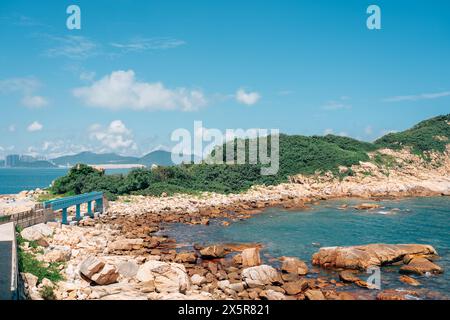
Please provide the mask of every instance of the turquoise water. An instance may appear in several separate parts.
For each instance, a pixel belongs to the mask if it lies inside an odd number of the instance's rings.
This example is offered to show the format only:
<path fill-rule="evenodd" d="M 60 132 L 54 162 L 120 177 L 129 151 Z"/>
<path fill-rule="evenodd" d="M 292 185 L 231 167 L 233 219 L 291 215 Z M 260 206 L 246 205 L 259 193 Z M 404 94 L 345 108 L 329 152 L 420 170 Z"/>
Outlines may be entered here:
<path fill-rule="evenodd" d="M 45 188 L 49 186 L 54 179 L 65 175 L 69 169 L 49 168 L 0 168 L 0 194 L 10 194 L 17 193 L 23 190 L 29 190 L 37 188 Z M 108 174 L 125 174 L 131 169 L 113 169 L 105 171 Z"/>
<path fill-rule="evenodd" d="M 343 204 L 356 204 L 362 201 L 354 200 L 324 201 L 308 210 L 300 211 L 287 211 L 276 208 L 271 208 L 250 219 L 233 223 L 228 227 L 221 226 L 219 221 L 213 222 L 210 226 L 194 225 L 168 225 L 164 233 L 175 238 L 178 243 L 192 244 L 197 243 L 205 244 L 218 243 L 258 242 L 265 246 L 261 252 L 266 262 L 273 263 L 273 258 L 284 256 L 295 256 L 308 262 L 320 246 L 343 246 L 376 243 L 417 243 L 433 245 L 441 257 L 438 262 L 447 272 L 442 275 L 429 277 L 416 277 L 424 284 L 423 288 L 433 290 L 450 297 L 450 197 L 440 197 L 438 198 L 415 198 L 400 200 L 384 201 L 380 202 L 385 208 L 372 211 L 358 211 L 353 209 L 341 210 L 336 209 Z M 384 286 L 409 289 L 413 288 L 398 281 L 398 268 L 394 267 L 382 268 L 382 279 Z M 332 272 L 329 276 L 336 277 Z"/>

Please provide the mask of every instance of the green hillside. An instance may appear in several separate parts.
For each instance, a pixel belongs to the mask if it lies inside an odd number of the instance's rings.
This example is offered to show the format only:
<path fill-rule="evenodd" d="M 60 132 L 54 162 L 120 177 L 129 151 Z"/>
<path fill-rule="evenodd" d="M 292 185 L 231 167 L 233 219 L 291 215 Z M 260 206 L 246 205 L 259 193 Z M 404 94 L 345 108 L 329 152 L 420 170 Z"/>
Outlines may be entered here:
<path fill-rule="evenodd" d="M 393 149 L 400 149 L 406 146 L 411 147 L 414 153 L 420 154 L 426 151 L 436 151 L 443 152 L 449 142 L 450 136 L 450 114 L 436 117 L 421 122 L 410 129 L 401 132 L 388 134 L 375 141 L 375 144 L 381 147 L 385 147 Z"/>
<path fill-rule="evenodd" d="M 310 175 L 330 171 L 336 176 L 342 178 L 346 175 L 353 175 L 352 171 L 348 170 L 344 173 L 339 173 L 339 166 L 349 167 L 362 161 L 370 161 L 367 153 L 382 147 L 399 148 L 403 146 L 411 146 L 416 153 L 431 150 L 444 151 L 449 135 L 448 115 L 424 121 L 410 129 L 403 132 L 387 135 L 377 140 L 374 144 L 360 141 L 351 138 L 328 135 L 323 137 L 315 136 L 309 137 L 297 135 L 279 135 L 279 169 L 276 175 L 267 176 L 261 175 L 261 164 L 194 164 L 185 164 L 177 166 L 161 166 L 154 169 L 135 169 L 127 175 L 107 175 L 91 168 L 86 166 L 71 169 L 67 176 L 57 179 L 51 190 L 56 194 L 76 194 L 94 191 L 103 191 L 111 198 L 125 194 L 143 194 L 160 195 L 164 192 L 170 194 L 179 192 L 188 193 L 194 193 L 206 191 L 225 193 L 244 191 L 256 184 L 274 185 L 287 181 L 289 176 L 300 174 Z M 233 149 L 236 151 L 238 144 L 236 140 L 226 144 L 224 155 Z M 247 152 L 250 140 L 244 140 L 245 149 Z M 269 155 L 271 150 L 269 142 Z"/>

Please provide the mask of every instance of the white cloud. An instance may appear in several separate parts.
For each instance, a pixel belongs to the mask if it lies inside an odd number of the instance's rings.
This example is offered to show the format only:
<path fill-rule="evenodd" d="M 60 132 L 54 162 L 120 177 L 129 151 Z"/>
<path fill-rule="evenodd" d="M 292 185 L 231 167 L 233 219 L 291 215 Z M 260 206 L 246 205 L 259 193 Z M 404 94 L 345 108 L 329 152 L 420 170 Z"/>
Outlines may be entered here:
<path fill-rule="evenodd" d="M 73 89 L 74 96 L 83 100 L 87 105 L 112 109 L 124 109 L 128 108 L 136 110 L 172 110 L 179 109 L 183 111 L 192 111 L 206 105 L 206 99 L 203 93 L 198 90 L 190 90 L 185 88 L 167 89 L 161 82 L 151 83 L 136 81 L 133 69 L 126 71 L 115 71 L 99 80 L 89 86 Z"/>
<path fill-rule="evenodd" d="M 34 132 L 39 131 L 43 129 L 43 125 L 40 123 L 36 121 L 34 121 L 34 122 L 30 124 L 27 128 L 28 131 L 30 132 Z"/>
<path fill-rule="evenodd" d="M 8 131 L 11 132 L 15 132 L 16 128 L 14 124 L 12 124 L 8 126 Z"/>
<path fill-rule="evenodd" d="M 23 105 L 24 105 L 31 108 L 39 108 L 47 105 L 48 103 L 47 99 L 41 96 L 36 95 L 34 96 L 27 96 L 23 97 L 21 101 Z"/>
<path fill-rule="evenodd" d="M 116 48 L 120 49 L 125 52 L 140 52 L 148 50 L 162 50 L 175 48 L 181 46 L 185 44 L 185 42 L 181 40 L 170 38 L 135 38 L 130 41 L 126 43 L 119 43 L 115 42 L 110 44 L 112 46 Z"/>
<path fill-rule="evenodd" d="M 397 130 L 388 129 L 384 129 L 380 131 L 381 135 L 382 136 L 392 133 L 396 133 L 399 131 Z"/>
<path fill-rule="evenodd" d="M 427 100 L 440 98 L 450 96 L 450 91 L 446 91 L 442 92 L 432 93 L 427 93 L 415 95 L 396 96 L 383 99 L 383 101 L 388 102 L 393 102 L 412 101 Z"/>
<path fill-rule="evenodd" d="M 88 38 L 81 36 L 70 35 L 61 37 L 49 35 L 40 35 L 45 37 L 56 44 L 56 46 L 47 50 L 45 53 L 46 56 L 51 57 L 64 57 L 72 59 L 85 59 L 98 54 L 99 45 Z"/>
<path fill-rule="evenodd" d="M 242 88 L 238 90 L 235 95 L 236 100 L 240 103 L 248 105 L 253 105 L 259 101 L 261 97 L 259 93 L 257 92 L 247 92 L 243 89 Z"/>
<path fill-rule="evenodd" d="M 323 134 L 326 135 L 333 134 L 334 130 L 330 128 L 326 128 L 328 129 L 325 129 Z"/>
<path fill-rule="evenodd" d="M 329 101 L 321 107 L 323 108 L 321 109 L 330 110 L 336 110 L 347 109 L 351 109 L 352 106 L 349 103 L 345 102 L 351 99 L 347 96 L 342 96 L 337 100 L 333 100 Z"/>
<path fill-rule="evenodd" d="M 132 150 L 137 150 L 137 145 L 133 139 L 132 132 L 125 125 L 121 120 L 114 120 L 105 128 L 99 124 L 95 124 L 90 127 L 90 138 L 100 143 L 104 148 L 102 151 L 119 151 L 124 152 Z"/>
<path fill-rule="evenodd" d="M 92 71 L 82 71 L 80 74 L 80 80 L 85 81 L 86 81 L 90 82 L 94 80 L 96 73 Z"/>
<path fill-rule="evenodd" d="M 29 94 L 34 91 L 38 89 L 41 85 L 37 79 L 33 77 L 26 77 L 20 78 L 12 78 L 8 79 L 0 80 L 0 93 L 19 92 L 25 94 Z"/>
<path fill-rule="evenodd" d="M 0 82 L 0 93 L 5 94 L 14 93 L 16 92 L 22 95 L 21 103 L 25 106 L 32 108 L 39 108 L 49 104 L 46 98 L 42 96 L 33 94 L 41 87 L 40 81 L 33 77 L 24 77 L 22 78 L 13 78 L 2 80 Z"/>
<path fill-rule="evenodd" d="M 370 125 L 366 127 L 365 130 L 364 129 L 366 135 L 370 135 L 374 132 L 373 131 L 372 125 L 371 127 Z"/>

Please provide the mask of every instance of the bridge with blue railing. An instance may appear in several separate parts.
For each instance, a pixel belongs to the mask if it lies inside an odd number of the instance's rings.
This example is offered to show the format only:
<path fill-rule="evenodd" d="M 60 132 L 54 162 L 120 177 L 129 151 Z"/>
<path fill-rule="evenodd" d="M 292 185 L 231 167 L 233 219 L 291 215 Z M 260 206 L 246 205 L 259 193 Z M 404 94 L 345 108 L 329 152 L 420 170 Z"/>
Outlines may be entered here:
<path fill-rule="evenodd" d="M 101 192 L 93 192 L 89 193 L 56 199 L 43 202 L 44 209 L 50 209 L 53 211 L 62 210 L 61 224 L 68 224 L 68 216 L 67 209 L 71 207 L 75 207 L 75 217 L 76 221 L 82 220 L 81 211 L 81 205 L 87 203 L 87 216 L 93 217 L 95 212 L 103 213 L 104 208 L 103 193 Z M 95 204 L 95 208 L 93 208 L 92 204 Z"/>

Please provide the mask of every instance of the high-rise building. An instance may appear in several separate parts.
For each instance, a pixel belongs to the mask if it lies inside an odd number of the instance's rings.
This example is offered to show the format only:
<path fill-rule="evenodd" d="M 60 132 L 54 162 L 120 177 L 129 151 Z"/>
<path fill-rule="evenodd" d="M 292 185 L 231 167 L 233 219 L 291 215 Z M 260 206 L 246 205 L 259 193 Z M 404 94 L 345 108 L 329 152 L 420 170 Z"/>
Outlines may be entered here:
<path fill-rule="evenodd" d="M 20 163 L 20 155 L 14 154 L 12 155 L 7 155 L 6 158 L 6 166 L 9 167 L 13 167 Z"/>

